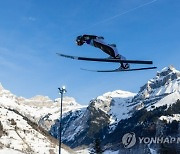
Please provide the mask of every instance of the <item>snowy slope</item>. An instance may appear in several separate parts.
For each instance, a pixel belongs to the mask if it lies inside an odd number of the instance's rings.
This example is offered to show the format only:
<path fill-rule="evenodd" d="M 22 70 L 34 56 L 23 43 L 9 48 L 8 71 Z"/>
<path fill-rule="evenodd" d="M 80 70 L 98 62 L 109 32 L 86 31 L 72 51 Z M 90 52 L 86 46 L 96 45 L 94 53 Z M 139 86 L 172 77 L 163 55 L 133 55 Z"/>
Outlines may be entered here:
<path fill-rule="evenodd" d="M 173 123 L 171 122 L 175 120 L 180 122 L 180 114 L 174 114 L 171 116 L 162 116 L 158 119 L 163 120 L 164 120 L 168 122 L 169 123 Z"/>
<path fill-rule="evenodd" d="M 15 109 L 21 113 L 22 114 L 26 116 L 33 121 L 37 123 L 38 123 L 40 119 L 48 115 L 48 120 L 54 121 L 56 118 L 57 120 L 60 114 L 60 103 L 61 99 L 59 98 L 54 100 L 54 101 L 50 99 L 50 98 L 46 96 L 42 96 L 38 95 L 32 98 L 28 99 L 22 97 L 18 97 L 14 95 L 9 91 L 3 88 L 3 87 L 0 83 L 0 105 L 6 107 L 13 109 Z M 71 97 L 64 97 L 63 102 L 63 114 L 69 111 L 71 111 L 79 108 L 84 107 L 77 103 L 75 99 Z"/>
<path fill-rule="evenodd" d="M 41 132 L 42 131 L 37 128 L 36 127 L 35 129 L 36 125 L 31 125 L 34 123 L 32 123 L 22 116 L 13 110 L 4 107 L 0 107 L 0 120 L 1 124 L 0 135 L 0 153 L 48 153 L 57 153 L 58 151 L 58 142 L 47 135 L 47 136 Z M 62 149 L 64 154 L 69 154 L 68 150 Z"/>
<path fill-rule="evenodd" d="M 130 110 L 126 115 L 129 119 L 120 120 L 116 126 L 112 125 L 108 126 L 113 129 L 106 130 L 103 137 L 101 138 L 104 143 L 104 147 L 109 146 L 109 149 L 115 149 L 113 150 L 119 149 L 119 153 L 123 153 L 124 145 L 120 143 L 120 139 L 125 133 L 130 132 L 134 132 L 138 136 L 153 136 L 151 137 L 160 136 L 173 136 L 178 137 L 180 133 L 180 124 L 179 126 L 180 118 L 180 85 L 180 72 L 173 67 L 170 66 L 165 68 L 158 72 L 154 78 L 149 80 L 145 85 L 141 87 L 139 92 L 134 97 L 131 102 L 128 102 L 129 106 L 125 109 Z M 141 147 L 142 143 L 136 147 L 135 145 L 131 150 L 135 153 L 144 153 L 144 151 L 148 150 L 148 152 L 155 153 L 155 152 L 159 153 L 159 149 L 163 147 L 157 147 L 157 144 L 151 144 L 151 147 Z M 179 153 L 179 144 L 170 145 L 166 148 L 170 151 L 173 149 Z M 130 117 L 132 114 L 128 114 L 132 112 L 134 116 Z"/>
<path fill-rule="evenodd" d="M 115 121 L 119 121 L 119 120 L 128 118 L 130 116 L 129 113 L 132 109 L 134 107 L 130 106 L 129 106 L 132 99 L 135 95 L 135 93 L 127 92 L 129 91 L 115 90 L 117 91 L 109 92 L 108 92 L 102 95 L 103 96 L 98 96 L 94 104 L 95 108 L 98 108 L 102 110 L 111 116 L 111 123 L 113 123 Z"/>
<path fill-rule="evenodd" d="M 147 107 L 148 110 L 151 110 L 157 107 L 162 106 L 166 104 L 169 106 L 169 105 L 175 103 L 179 98 L 180 100 L 180 71 L 177 70 L 173 67 L 171 66 L 163 68 L 160 72 L 157 72 L 157 75 L 152 79 L 151 79 L 143 86 L 141 88 L 137 95 L 134 97 L 133 102 L 138 104 L 143 103 L 145 107 Z"/>
<path fill-rule="evenodd" d="M 112 133 L 117 130 L 117 128 L 120 122 L 129 118 L 131 118 L 134 113 L 143 108 L 147 109 L 148 111 L 153 110 L 158 107 L 165 105 L 168 107 L 176 102 L 180 97 L 180 72 L 171 66 L 163 69 L 159 72 L 157 74 L 154 78 L 149 80 L 145 85 L 141 87 L 139 92 L 136 94 L 127 91 L 117 90 L 112 92 L 108 92 L 90 101 L 90 103 L 87 108 L 79 111 L 72 112 L 68 112 L 64 116 L 63 120 L 64 124 L 63 133 L 63 142 L 71 146 L 74 147 L 81 145 L 81 142 L 85 142 L 89 143 L 94 140 L 92 140 L 94 134 L 103 132 L 107 135 Z M 51 132 L 53 136 L 58 136 L 56 131 L 58 126 L 57 122 L 52 128 Z"/>
<path fill-rule="evenodd" d="M 101 96 L 99 96 L 91 103 L 93 107 L 95 107 L 98 111 L 98 109 L 104 111 L 109 117 L 109 133 L 115 130 L 116 126 L 120 120 L 129 118 L 130 116 L 131 118 L 132 111 L 134 108 L 133 104 L 132 106 L 131 104 L 132 98 L 137 94 L 133 93 L 127 91 L 117 90 L 115 91 L 106 93 Z"/>
<path fill-rule="evenodd" d="M 121 90 L 117 90 L 112 92 L 108 92 L 90 101 L 88 107 L 79 105 L 74 99 L 69 97 L 65 97 L 63 103 L 63 117 L 62 121 L 63 125 L 63 133 L 62 138 L 64 143 L 72 147 L 76 147 L 84 143 L 89 144 L 93 141 L 94 134 L 98 133 L 104 133 L 104 139 L 106 139 L 106 135 L 113 133 L 122 128 L 119 124 L 124 120 L 129 120 L 134 113 L 139 110 L 143 108 L 148 109 L 146 110 L 151 111 L 158 107 L 165 105 L 168 107 L 176 102 L 180 97 L 180 72 L 173 67 L 171 66 L 165 68 L 158 72 L 154 78 L 149 80 L 145 85 L 141 87 L 139 92 L 137 94 Z M 15 109 L 47 130 L 55 137 L 59 136 L 58 132 L 59 122 L 58 118 L 60 113 L 59 111 L 60 99 L 56 99 L 54 102 L 47 97 L 41 96 L 37 96 L 30 99 L 26 99 L 21 97 L 18 97 L 12 94 L 1 86 L 0 87 L 0 101 L 1 107 L 6 107 L 11 109 Z M 162 116 L 158 118 L 161 120 L 165 120 L 170 122 L 174 120 L 179 121 L 180 114 L 176 114 L 172 116 Z"/>
<path fill-rule="evenodd" d="M 38 123 L 40 119 L 49 114 L 49 119 L 53 121 L 59 117 L 60 113 L 59 109 L 60 107 L 60 99 L 56 99 L 55 101 L 50 100 L 47 96 L 36 96 L 32 98 L 28 99 L 22 97 L 18 97 L 13 94 L 9 91 L 3 88 L 3 87 L 0 83 L 0 121 L 3 128 L 4 129 L 0 129 L 0 153 L 29 153 L 28 151 L 32 151 L 30 153 L 54 153 L 52 152 L 58 153 L 58 142 L 54 139 L 49 138 L 50 135 L 46 132 L 46 135 L 42 134 L 45 132 L 38 131 L 37 128 L 34 128 L 34 125 L 38 127 L 37 123 Z M 72 111 L 82 107 L 75 100 L 74 98 L 69 97 L 65 97 L 63 103 L 64 108 L 63 109 L 63 114 L 69 111 Z M 62 149 L 64 153 L 74 153 L 64 146 L 66 150 Z M 33 126 L 29 125 L 30 122 Z"/>
<path fill-rule="evenodd" d="M 92 138 L 89 140 L 92 140 L 94 134 L 98 132 L 101 129 L 109 125 L 111 130 L 110 131 L 114 130 L 116 126 L 116 125 L 121 119 L 125 119 L 131 116 L 130 112 L 134 106 L 131 106 L 130 103 L 132 99 L 135 94 L 134 93 L 126 92 L 128 91 L 116 90 L 118 91 L 108 92 L 101 96 L 99 96 L 95 99 L 90 101 L 90 103 L 88 107 L 86 107 L 74 110 L 74 112 L 71 111 L 64 114 L 62 121 L 63 125 L 63 133 L 62 138 L 65 144 L 71 145 L 73 147 L 83 143 L 85 141 L 90 139 L 88 138 Z M 53 136 L 58 137 L 58 133 L 59 121 L 56 121 L 56 122 L 51 128 L 50 132 Z"/>

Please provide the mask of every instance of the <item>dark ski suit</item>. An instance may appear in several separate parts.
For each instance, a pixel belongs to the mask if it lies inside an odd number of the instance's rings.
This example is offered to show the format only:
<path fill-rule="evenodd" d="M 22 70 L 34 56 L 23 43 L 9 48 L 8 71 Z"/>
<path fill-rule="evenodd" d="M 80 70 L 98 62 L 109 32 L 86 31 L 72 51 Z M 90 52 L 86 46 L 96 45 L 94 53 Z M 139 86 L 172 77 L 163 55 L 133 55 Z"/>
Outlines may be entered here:
<path fill-rule="evenodd" d="M 83 35 L 82 37 L 82 41 L 83 41 L 88 44 L 91 45 L 100 49 L 104 52 L 109 55 L 113 58 L 121 58 L 119 59 L 124 60 L 127 59 L 123 56 L 119 54 L 118 53 L 117 49 L 115 44 L 107 44 L 104 42 L 104 38 L 103 37 L 99 37 L 94 35 Z M 125 69 L 129 68 L 129 64 L 125 63 L 121 63 L 121 67 Z"/>

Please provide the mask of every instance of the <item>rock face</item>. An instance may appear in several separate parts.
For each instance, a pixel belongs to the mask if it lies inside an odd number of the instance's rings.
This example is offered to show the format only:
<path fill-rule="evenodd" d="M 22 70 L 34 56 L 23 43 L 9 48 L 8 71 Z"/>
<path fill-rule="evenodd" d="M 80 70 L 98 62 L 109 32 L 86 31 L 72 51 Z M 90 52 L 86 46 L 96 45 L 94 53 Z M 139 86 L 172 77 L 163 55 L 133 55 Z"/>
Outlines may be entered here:
<path fill-rule="evenodd" d="M 55 120 L 59 118 L 60 114 L 60 103 L 61 99 L 57 98 L 59 99 L 55 99 L 54 103 L 51 103 L 51 107 L 49 102 L 46 106 L 47 107 L 46 114 L 43 114 L 39 119 L 38 124 L 46 130 L 49 131 L 51 127 L 51 126 L 55 124 Z M 84 107 L 84 106 L 81 105 L 76 102 L 74 98 L 70 97 L 64 97 L 63 102 L 63 114 L 67 113 L 68 112 L 73 112 L 80 109 Z M 48 109 L 50 108 L 51 110 Z"/>
<path fill-rule="evenodd" d="M 162 71 L 157 73 L 157 74 L 154 78 L 149 80 L 145 85 L 141 87 L 139 93 L 134 97 L 133 101 L 137 103 L 142 102 L 147 106 L 150 106 L 154 104 L 158 105 L 157 102 L 168 95 L 172 98 L 173 96 L 170 96 L 170 95 L 175 95 L 175 99 L 174 101 L 173 100 L 169 102 L 173 102 L 174 102 L 177 100 L 176 98 L 179 98 L 180 88 L 180 72 L 175 69 L 175 68 L 171 66 L 163 69 L 162 70 Z"/>
<path fill-rule="evenodd" d="M 158 72 L 154 78 L 149 80 L 145 85 L 141 87 L 139 92 L 136 94 L 119 90 L 113 92 L 109 92 L 92 100 L 87 108 L 80 109 L 73 112 L 71 111 L 66 113 L 62 119 L 63 127 L 63 142 L 68 145 L 72 147 L 77 147 L 83 145 L 91 145 L 94 139 L 98 138 L 102 141 L 102 145 L 104 149 L 109 149 L 124 151 L 122 143 L 122 138 L 125 133 L 132 132 L 136 133 L 137 136 L 151 136 L 160 135 L 156 132 L 160 132 L 166 128 L 171 127 L 171 124 L 169 124 L 167 119 L 171 117 L 171 118 L 179 123 L 179 115 L 180 107 L 179 109 L 180 89 L 180 72 L 171 66 L 165 68 Z M 160 146 L 151 145 L 152 147 L 148 147 L 147 145 L 139 145 L 133 148 L 140 153 L 153 151 L 154 147 L 155 151 L 161 150 Z M 55 124 L 51 127 L 50 132 L 53 136 L 58 137 L 57 129 L 59 125 L 58 119 Z M 163 118 L 167 121 L 165 125 L 160 125 Z M 164 136 L 168 133 L 165 131 Z M 180 129 L 178 124 L 178 130 Z M 140 149 L 144 149 L 141 152 Z"/>
<path fill-rule="evenodd" d="M 117 150 L 118 148 L 123 149 L 123 145 L 120 144 L 122 137 L 125 133 L 134 132 L 138 138 L 138 136 L 150 137 L 154 137 L 165 136 L 163 137 L 171 136 L 176 137 L 180 136 L 180 131 L 179 133 L 180 125 L 180 93 L 180 72 L 173 67 L 171 66 L 163 69 L 159 72 L 157 74 L 154 78 L 149 80 L 145 85 L 141 87 L 139 92 L 135 95 L 130 104 L 131 104 L 135 107 L 132 115 L 130 118 L 119 121 L 114 131 L 106 135 L 106 138 L 102 141 L 104 145 L 111 144 L 111 148 L 113 147 Z M 173 144 L 173 146 L 165 144 L 161 144 L 159 145 L 155 144 L 151 144 L 151 146 L 146 146 L 137 152 L 142 153 L 144 149 L 149 150 L 150 153 L 153 149 L 157 152 L 161 153 L 165 152 L 172 151 L 173 148 L 176 153 L 179 153 L 180 149 L 179 144 Z M 139 145 L 138 145 L 133 147 L 133 151 L 137 149 Z"/>
<path fill-rule="evenodd" d="M 25 116 L 20 113 L 12 107 L 11 108 L 7 107 L 6 106 L 1 104 L 2 99 L 0 97 L 0 153 L 13 153 L 17 154 L 26 153 L 45 153 L 50 154 L 59 152 L 58 151 L 58 140 L 49 135 L 49 133 L 42 128 L 37 125 L 38 124 L 34 122 L 29 119 Z M 67 147 L 63 145 L 62 152 L 65 154 L 73 153 L 74 152 Z M 6 102 L 6 99 L 3 99 L 4 103 Z"/>
<path fill-rule="evenodd" d="M 44 96 L 38 95 L 33 97 L 29 99 L 21 97 L 18 97 L 10 92 L 10 91 L 4 89 L 2 85 L 0 83 L 0 100 L 1 106 L 3 106 L 8 107 L 12 109 L 16 109 L 16 110 L 30 119 L 46 129 L 47 130 L 49 130 L 52 124 L 53 125 L 54 124 L 54 120 L 58 119 L 60 114 L 60 103 L 61 99 L 58 98 L 53 101 L 48 96 Z M 66 112 L 75 110 L 76 109 L 84 107 L 77 103 L 75 99 L 71 97 L 64 97 L 63 104 L 63 113 L 67 113 Z"/>
<path fill-rule="evenodd" d="M 53 101 L 46 96 L 42 96 L 38 95 L 32 98 L 28 99 L 22 97 L 18 97 L 13 94 L 9 91 L 3 88 L 3 87 L 0 83 L 0 153 L 31 153 L 58 153 L 58 140 L 51 136 L 42 126 L 44 126 L 49 130 L 54 121 L 60 115 L 59 109 L 60 103 L 60 99 Z M 66 108 L 64 108 L 63 113 L 67 112 L 76 108 L 82 107 L 77 103 L 76 103 L 75 99 L 66 97 L 64 101 Z M 62 145 L 62 153 L 66 154 L 71 153 L 75 153 L 71 149 L 64 145 Z M 46 124 L 47 120 L 48 119 L 50 124 L 52 122 L 49 126 Z M 50 119 L 44 117 L 47 117 L 48 114 Z M 40 121 L 44 118 L 43 122 Z"/>
<path fill-rule="evenodd" d="M 71 146 L 72 147 L 76 147 L 83 144 L 88 144 L 92 143 L 96 134 L 97 134 L 104 129 L 110 127 L 109 129 L 113 130 L 118 122 L 120 120 L 125 118 L 130 117 L 131 114 L 130 111 L 132 107 L 133 106 L 129 106 L 131 101 L 131 100 L 135 94 L 125 91 L 118 90 L 116 91 L 107 93 L 102 96 L 100 96 L 90 102 L 89 106 L 81 109 L 79 109 L 73 112 L 71 111 L 66 114 L 65 113 L 62 120 L 63 128 L 63 138 L 63 143 L 64 143 Z M 57 120 L 50 130 L 50 132 L 53 136 L 57 137 L 59 136 L 58 131 L 59 124 L 59 120 Z M 118 108 L 121 108 L 121 112 L 119 112 Z"/>
<path fill-rule="evenodd" d="M 159 72 L 157 72 L 156 76 L 141 87 L 139 92 L 136 94 L 130 92 L 119 90 L 108 92 L 90 101 L 89 106 L 82 106 L 77 103 L 74 98 L 68 97 L 64 98 L 63 102 L 62 135 L 63 143 L 73 148 L 80 147 L 85 145 L 91 148 L 94 140 L 99 138 L 103 150 L 109 150 L 121 153 L 130 153 L 134 150 L 134 153 L 150 153 L 155 152 L 160 153 L 172 151 L 178 153 L 180 152 L 180 148 L 178 144 L 173 143 L 173 146 L 168 144 L 137 144 L 129 150 L 125 149 L 122 140 L 123 135 L 130 132 L 135 132 L 137 139 L 142 136 L 146 137 L 163 136 L 171 136 L 175 137 L 180 136 L 180 72 L 171 66 L 163 69 Z M 22 97 L 18 97 L 10 93 L 10 91 L 6 90 L 0 84 L 0 107 L 13 111 L 14 110 L 24 117 L 25 117 L 47 131 L 57 139 L 59 136 L 59 118 L 60 98 L 53 101 L 47 97 L 43 96 L 38 96 L 28 99 Z M 4 134 L 4 129 L 5 123 L 1 121 L 0 126 L 0 137 L 2 138 Z M 11 117 L 9 123 L 14 126 L 19 124 L 15 120 L 13 121 Z M 3 143 L 3 148 L 6 143 Z M 0 148 L 2 143 L 0 141 Z"/>

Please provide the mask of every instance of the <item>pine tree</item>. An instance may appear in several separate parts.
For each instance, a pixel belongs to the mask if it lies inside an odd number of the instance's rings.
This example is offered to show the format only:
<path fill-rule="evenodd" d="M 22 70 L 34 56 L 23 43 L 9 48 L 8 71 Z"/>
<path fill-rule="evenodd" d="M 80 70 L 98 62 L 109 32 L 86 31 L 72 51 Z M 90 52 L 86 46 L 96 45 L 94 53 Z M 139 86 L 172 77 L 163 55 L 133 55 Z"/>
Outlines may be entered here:
<path fill-rule="evenodd" d="M 3 132 L 3 126 L 0 120 L 0 138 L 2 136 Z"/>
<path fill-rule="evenodd" d="M 102 154 L 103 151 L 102 151 L 100 143 L 100 139 L 98 138 L 97 137 L 94 141 L 93 145 L 93 149 L 89 152 L 92 154 Z"/>

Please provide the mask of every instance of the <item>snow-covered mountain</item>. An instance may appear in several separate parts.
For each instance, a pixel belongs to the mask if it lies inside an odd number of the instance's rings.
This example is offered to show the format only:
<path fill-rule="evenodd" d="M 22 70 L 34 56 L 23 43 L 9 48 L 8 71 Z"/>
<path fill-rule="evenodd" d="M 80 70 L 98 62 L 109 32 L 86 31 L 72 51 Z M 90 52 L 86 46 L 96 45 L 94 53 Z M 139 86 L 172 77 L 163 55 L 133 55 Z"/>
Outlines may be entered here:
<path fill-rule="evenodd" d="M 13 109 L 15 109 L 22 114 L 26 116 L 30 119 L 35 122 L 39 122 L 39 120 L 45 116 L 49 115 L 51 120 L 57 119 L 59 117 L 60 111 L 60 98 L 55 99 L 54 101 L 52 100 L 47 96 L 42 96 L 38 95 L 29 99 L 21 97 L 17 97 L 17 96 L 13 94 L 9 91 L 3 88 L 3 87 L 0 83 L 0 105 L 3 106 Z M 63 113 L 65 113 L 72 110 L 83 107 L 79 104 L 78 104 L 74 98 L 70 97 L 64 97 L 63 102 Z"/>
<path fill-rule="evenodd" d="M 180 99 L 180 71 L 176 70 L 173 66 L 168 66 L 170 67 L 165 67 L 165 68 L 160 71 L 162 72 L 157 72 L 157 74 L 154 78 L 149 80 L 144 86 L 142 86 L 138 94 L 134 97 L 133 102 L 139 103 L 143 103 L 148 110 L 152 109 L 156 107 L 162 106 L 166 104 L 169 106 L 169 105 L 174 103 L 178 100 L 176 99 Z"/>
<path fill-rule="evenodd" d="M 20 114 L 18 111 L 4 107 L 0 107 L 0 153 L 4 154 L 11 153 L 15 154 L 28 153 L 33 153 L 31 154 L 40 153 L 49 153 L 49 154 L 58 152 L 58 140 L 50 136 L 47 132 L 42 129 L 35 123 L 31 121 L 26 117 Z M 74 153 L 69 148 L 63 145 L 62 152 L 65 154 Z"/>
<path fill-rule="evenodd" d="M 79 109 L 73 112 L 73 111 L 67 112 L 69 113 L 64 114 L 62 122 L 64 127 L 63 128 L 63 139 L 64 143 L 69 144 L 73 147 L 78 146 L 79 143 L 83 143 L 90 137 L 99 131 L 99 130 L 108 125 L 117 123 L 120 119 L 127 118 L 131 107 L 128 107 L 128 101 L 129 103 L 135 94 L 125 91 L 118 90 L 113 92 L 109 92 L 103 95 L 98 97 L 90 102 L 89 106 L 84 108 Z M 56 121 L 56 125 L 52 126 L 50 132 L 53 136 L 58 137 L 58 133 L 57 128 L 59 125 L 59 121 Z M 121 108 L 121 112 L 118 111 L 118 108 Z"/>
<path fill-rule="evenodd" d="M 108 92 L 90 101 L 89 106 L 83 106 L 77 103 L 74 98 L 68 97 L 64 97 L 63 104 L 63 111 L 62 126 L 63 124 L 62 137 L 63 143 L 73 148 L 78 148 L 78 153 L 83 153 L 84 151 L 80 148 L 86 146 L 86 153 L 88 153 L 87 148 L 92 148 L 93 139 L 100 138 L 103 149 L 110 152 L 116 151 L 117 152 L 124 153 L 122 142 L 122 137 L 125 133 L 134 132 L 138 135 L 142 136 L 151 135 L 155 136 L 156 135 L 167 135 L 172 130 L 177 133 L 172 135 L 180 135 L 180 90 L 180 72 L 173 67 L 170 66 L 163 69 L 159 72 L 157 72 L 156 76 L 148 81 L 142 86 L 137 94 L 125 91 L 119 90 Z M 0 84 L 0 110 L 4 113 L 6 112 L 2 110 L 6 110 L 17 113 L 22 117 L 25 117 L 39 126 L 57 139 L 59 136 L 59 117 L 60 99 L 52 100 L 46 96 L 38 96 L 28 99 L 22 97 L 18 97 L 12 94 L 10 91 L 6 90 Z M 155 152 L 159 148 L 153 145 L 149 146 L 141 145 L 134 149 L 136 152 L 143 153 L 143 151 L 152 152 L 154 147 Z M 14 121 L 18 124 L 20 120 L 15 119 Z M 173 123 L 173 130 L 171 127 L 171 123 Z M 4 149 L 6 144 L 4 142 L 3 145 Z M 33 126 L 25 126 L 29 128 Z M 49 144 L 45 146 L 51 147 Z M 24 129 L 24 124 L 21 128 Z M 15 128 L 14 130 L 17 135 Z M 11 118 L 9 118 L 11 123 Z M 1 140 L 0 145 L 1 147 Z"/>
<path fill-rule="evenodd" d="M 59 117 L 60 99 L 53 101 L 46 96 L 36 96 L 32 98 L 28 99 L 22 97 L 18 97 L 7 90 L 0 84 L 0 153 L 35 153 L 58 153 L 58 142 L 56 139 L 49 135 L 49 133 L 41 127 L 47 121 L 40 122 L 42 118 L 48 114 L 50 119 L 53 121 Z M 63 102 L 65 107 L 63 110 L 63 114 L 69 111 L 78 108 L 82 107 L 76 102 L 74 98 L 66 97 Z M 62 152 L 66 154 L 71 153 L 75 153 L 71 149 L 64 145 L 63 146 Z M 42 125 L 38 125 L 39 122 Z"/>
<path fill-rule="evenodd" d="M 115 122 L 113 121 L 118 121 L 122 119 L 125 119 L 129 117 L 129 113 L 132 109 L 131 110 L 131 106 L 129 106 L 129 104 L 134 96 L 135 96 L 135 93 L 128 92 L 128 91 L 117 90 L 115 91 L 106 93 L 101 96 L 99 96 L 94 100 L 91 101 L 93 102 L 92 104 L 96 109 L 100 109 L 109 115 L 110 115 L 111 119 L 111 124 Z"/>
<path fill-rule="evenodd" d="M 89 145 L 93 142 L 94 138 L 99 137 L 103 142 L 104 146 L 115 144 L 110 147 L 115 149 L 120 146 L 120 144 L 123 133 L 130 131 L 136 131 L 139 125 L 140 120 L 146 117 L 146 113 L 149 112 L 147 115 L 159 111 L 159 117 L 155 115 L 154 116 L 156 120 L 147 124 L 142 125 L 143 121 L 139 126 L 148 127 L 150 123 L 155 127 L 157 121 L 164 119 L 174 119 L 179 120 L 179 113 L 176 111 L 171 112 L 173 115 L 167 115 L 169 111 L 168 108 L 174 106 L 178 107 L 178 99 L 180 99 L 180 72 L 173 67 L 171 66 L 165 68 L 158 72 L 154 78 L 149 80 L 145 85 L 141 87 L 139 92 L 136 94 L 120 90 L 115 91 L 106 93 L 101 96 L 99 96 L 95 99 L 91 100 L 89 106 L 86 108 L 81 109 L 74 112 L 70 111 L 65 114 L 62 120 L 63 126 L 63 142 L 68 145 L 72 147 L 76 147 L 82 145 Z M 53 136 L 58 137 L 57 128 L 59 124 L 59 121 L 56 121 L 55 125 L 51 126 L 50 132 Z M 162 109 L 166 112 L 161 112 L 163 105 L 168 105 Z M 158 123 L 157 125 L 157 133 L 158 131 Z M 147 120 L 149 120 L 154 117 L 152 117 Z"/>
<path fill-rule="evenodd" d="M 138 136 L 149 136 L 153 137 L 158 136 L 172 136 L 176 137 L 180 136 L 180 77 L 180 72 L 171 66 L 164 68 L 159 72 L 157 72 L 156 76 L 148 81 L 145 85 L 141 87 L 139 92 L 137 93 L 129 104 L 132 108 L 131 113 L 132 116 L 126 119 L 119 121 L 115 128 L 110 133 L 106 130 L 107 134 L 103 141 L 103 145 L 112 144 L 111 148 L 114 147 L 117 151 L 117 147 L 120 149 L 119 152 L 122 153 L 124 152 L 123 146 L 124 145 L 120 144 L 122 136 L 126 133 L 133 132 Z M 177 143 L 173 145 L 174 147 L 171 145 L 160 147 L 152 144 L 151 146 L 155 146 L 155 148 L 153 147 L 157 153 L 162 153 L 163 147 L 167 150 L 171 151 L 174 148 L 177 153 L 180 153 L 180 148 Z M 150 152 L 151 150 L 150 145 L 142 148 L 141 144 L 139 147 L 135 147 L 134 150 L 137 150 L 138 153 L 144 153 L 141 149 L 146 150 Z"/>

